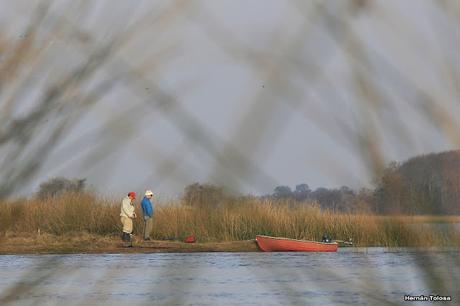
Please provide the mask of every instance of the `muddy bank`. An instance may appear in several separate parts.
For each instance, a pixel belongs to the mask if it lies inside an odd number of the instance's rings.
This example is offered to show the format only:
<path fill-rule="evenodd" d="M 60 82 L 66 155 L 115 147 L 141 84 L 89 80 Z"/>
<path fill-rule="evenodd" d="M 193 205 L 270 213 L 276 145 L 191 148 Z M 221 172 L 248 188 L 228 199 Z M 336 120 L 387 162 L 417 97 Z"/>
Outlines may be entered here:
<path fill-rule="evenodd" d="M 134 238 L 133 244 L 133 248 L 124 248 L 119 237 L 110 237 L 86 235 L 61 236 L 43 235 L 37 235 L 35 236 L 4 236 L 0 238 L 0 254 L 4 255 L 9 254 L 57 254 L 80 253 L 142 253 L 175 252 L 255 252 L 259 251 L 255 240 L 222 242 L 206 242 L 186 243 L 178 241 L 164 241 L 160 240 L 146 241 Z"/>

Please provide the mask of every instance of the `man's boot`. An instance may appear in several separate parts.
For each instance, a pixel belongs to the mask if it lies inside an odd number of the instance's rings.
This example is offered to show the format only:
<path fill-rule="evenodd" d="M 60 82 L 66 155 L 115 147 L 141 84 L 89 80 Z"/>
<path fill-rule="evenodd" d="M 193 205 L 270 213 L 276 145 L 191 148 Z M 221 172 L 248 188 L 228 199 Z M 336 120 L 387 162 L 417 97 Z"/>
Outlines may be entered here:
<path fill-rule="evenodd" d="M 131 247 L 132 245 L 130 237 L 130 234 L 123 232 L 122 236 L 123 246 L 126 247 Z"/>
<path fill-rule="evenodd" d="M 132 234 L 127 234 L 127 237 L 128 247 L 132 247 Z"/>

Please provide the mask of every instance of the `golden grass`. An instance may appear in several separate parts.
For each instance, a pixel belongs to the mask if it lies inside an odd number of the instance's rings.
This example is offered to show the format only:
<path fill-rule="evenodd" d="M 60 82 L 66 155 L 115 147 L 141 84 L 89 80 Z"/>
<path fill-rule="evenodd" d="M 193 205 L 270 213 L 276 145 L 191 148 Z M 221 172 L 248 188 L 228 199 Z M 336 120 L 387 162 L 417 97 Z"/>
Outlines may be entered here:
<path fill-rule="evenodd" d="M 257 234 L 312 240 L 320 240 L 324 233 L 328 233 L 335 239 L 344 240 L 352 237 L 356 246 L 385 246 L 389 247 L 408 246 L 435 246 L 460 245 L 459 232 L 447 227 L 442 231 L 431 226 L 414 226 L 414 224 L 456 222 L 460 221 L 460 216 L 378 216 L 367 213 L 337 213 L 321 209 L 313 204 L 297 204 L 284 201 L 275 201 L 255 199 L 228 200 L 225 204 L 212 208 L 184 206 L 180 201 L 156 204 L 152 237 L 158 240 L 180 240 L 193 233 L 200 242 L 222 242 L 254 239 Z M 46 200 L 29 199 L 18 201 L 0 202 L 0 232 L 7 236 L 16 235 L 23 236 L 40 234 L 86 236 L 84 235 L 115 236 L 121 231 L 119 216 L 120 201 L 100 198 L 90 194 L 68 194 L 63 196 Z M 139 234 L 142 230 L 142 219 L 138 217 L 135 221 L 135 231 Z M 137 202 L 136 208 L 140 217 L 139 206 Z"/>
<path fill-rule="evenodd" d="M 405 215 L 402 215 L 398 216 L 393 216 L 390 218 L 397 218 L 397 219 L 407 223 L 460 223 L 460 216 L 456 215 L 421 215 L 409 216 Z"/>

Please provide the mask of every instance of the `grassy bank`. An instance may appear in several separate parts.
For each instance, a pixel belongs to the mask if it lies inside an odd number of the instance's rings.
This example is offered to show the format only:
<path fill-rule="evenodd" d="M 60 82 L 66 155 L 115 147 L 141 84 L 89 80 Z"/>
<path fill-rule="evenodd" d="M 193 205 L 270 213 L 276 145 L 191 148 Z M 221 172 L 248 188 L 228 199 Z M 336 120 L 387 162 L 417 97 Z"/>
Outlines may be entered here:
<path fill-rule="evenodd" d="M 200 242 L 191 244 L 178 241 L 172 241 L 156 240 L 145 242 L 139 237 L 134 237 L 133 248 L 123 248 L 118 235 L 107 236 L 86 234 L 77 232 L 61 235 L 39 234 L 18 235 L 12 234 L 0 237 L 0 255 L 9 254 L 58 254 L 81 253 L 147 253 L 170 252 L 255 252 L 259 251 L 256 242 L 253 240 L 224 242 Z"/>
<path fill-rule="evenodd" d="M 413 226 L 414 223 L 422 223 L 432 219 L 438 222 L 457 222 L 459 217 L 403 217 L 377 216 L 370 214 L 335 213 L 330 211 L 323 211 L 314 205 L 253 199 L 228 200 L 217 207 L 191 207 L 183 205 L 180 201 L 165 203 L 160 203 L 155 206 L 155 217 L 152 235 L 155 240 L 180 240 L 193 233 L 200 242 L 223 242 L 252 240 L 258 234 L 313 240 L 320 240 L 324 233 L 329 233 L 333 238 L 342 240 L 352 237 L 356 246 L 386 246 L 390 247 L 409 246 L 460 246 L 460 235 L 448 226 L 442 230 Z M 32 199 L 0 202 L 0 232 L 5 239 L 9 237 L 25 237 L 37 235 L 48 235 L 59 237 L 71 234 L 77 237 L 86 235 L 104 237 L 113 237 L 116 241 L 121 230 L 119 215 L 119 201 L 100 198 L 90 194 L 69 194 L 61 197 L 45 200 Z M 140 217 L 134 221 L 135 233 L 142 231 L 142 223 Z M 138 201 L 135 208 L 139 210 Z"/>

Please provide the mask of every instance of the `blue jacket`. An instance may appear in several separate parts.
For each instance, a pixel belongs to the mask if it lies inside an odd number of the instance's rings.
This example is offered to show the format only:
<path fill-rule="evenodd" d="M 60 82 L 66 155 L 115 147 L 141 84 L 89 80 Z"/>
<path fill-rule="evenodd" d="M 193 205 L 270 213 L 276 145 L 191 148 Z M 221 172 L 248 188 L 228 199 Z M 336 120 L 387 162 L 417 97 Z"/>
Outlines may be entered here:
<path fill-rule="evenodd" d="M 146 197 L 145 196 L 142 200 L 141 205 L 144 217 L 145 216 L 153 217 L 153 209 L 151 201 Z"/>

